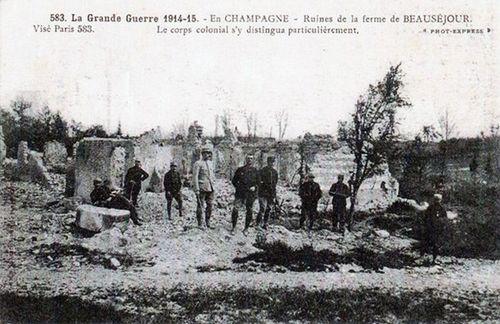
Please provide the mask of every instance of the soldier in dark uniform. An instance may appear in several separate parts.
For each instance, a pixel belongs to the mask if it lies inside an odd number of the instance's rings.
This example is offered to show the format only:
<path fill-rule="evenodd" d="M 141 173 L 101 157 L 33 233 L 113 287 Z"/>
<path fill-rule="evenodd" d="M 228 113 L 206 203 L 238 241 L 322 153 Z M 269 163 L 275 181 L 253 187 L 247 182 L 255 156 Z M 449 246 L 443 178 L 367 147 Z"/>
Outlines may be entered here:
<path fill-rule="evenodd" d="M 259 181 L 259 172 L 253 165 L 253 156 L 248 154 L 245 165 L 237 169 L 232 180 L 232 183 L 236 190 L 235 195 L 234 206 L 232 212 L 232 233 L 234 233 L 237 224 L 238 216 L 238 209 L 244 207 L 245 205 L 246 211 L 245 227 L 243 232 L 245 235 L 252 221 L 253 204 L 257 196 Z"/>
<path fill-rule="evenodd" d="M 137 208 L 137 200 L 141 189 L 141 185 L 142 181 L 143 181 L 149 177 L 149 174 L 141 168 L 141 162 L 136 159 L 135 165 L 128 170 L 125 177 L 125 186 L 126 198 L 129 199 Z"/>
<path fill-rule="evenodd" d="M 339 229 L 342 233 L 344 232 L 346 220 L 350 231 L 351 221 L 347 220 L 346 201 L 349 196 L 350 198 L 350 190 L 348 186 L 343 183 L 344 176 L 340 174 L 338 176 L 338 181 L 332 185 L 329 191 L 330 196 L 332 196 L 332 204 L 333 210 L 332 225 L 334 232 L 337 228 L 337 226 L 340 222 L 340 229 Z"/>
<path fill-rule="evenodd" d="M 164 179 L 164 184 L 165 194 L 167 202 L 167 213 L 169 220 L 171 217 L 171 208 L 173 199 L 175 199 L 177 202 L 179 210 L 179 216 L 182 217 L 182 195 L 181 197 L 182 179 L 180 174 L 177 170 L 177 166 L 173 161 L 170 165 L 170 170 L 165 174 Z"/>
<path fill-rule="evenodd" d="M 111 190 L 108 186 L 103 183 L 101 179 L 95 179 L 93 183 L 94 184 L 94 188 L 90 194 L 91 201 L 93 205 L 101 207 L 128 210 L 130 211 L 130 217 L 134 224 L 139 226 L 143 224 L 138 217 L 137 212 L 135 206 L 131 202 L 118 192 Z"/>
<path fill-rule="evenodd" d="M 304 182 L 300 185 L 299 190 L 299 195 L 301 199 L 302 203 L 302 213 L 300 221 L 300 228 L 302 228 L 306 219 L 309 218 L 309 225 L 308 229 L 311 230 L 318 213 L 317 210 L 318 202 L 322 195 L 321 189 L 318 183 L 314 182 L 314 175 L 309 173 L 305 177 Z"/>
<path fill-rule="evenodd" d="M 261 169 L 259 172 L 258 198 L 259 204 L 259 211 L 257 217 L 257 224 L 260 224 L 262 220 L 262 216 L 264 215 L 263 224 L 263 228 L 267 228 L 268 219 L 271 209 L 274 205 L 276 197 L 276 189 L 278 178 L 278 173 L 273 167 L 275 160 L 275 158 L 270 155 L 267 159 L 267 166 Z"/>
<path fill-rule="evenodd" d="M 93 185 L 94 187 L 91 193 L 90 194 L 90 198 L 93 205 L 101 207 L 106 207 L 106 206 L 109 202 L 111 199 L 111 190 L 105 185 L 101 179 L 98 178 L 93 181 Z"/>
<path fill-rule="evenodd" d="M 421 250 L 420 252 L 422 256 L 426 253 L 432 252 L 433 257 L 432 262 L 435 263 L 436 258 L 439 252 L 439 239 L 442 234 L 444 220 L 446 219 L 446 211 L 441 202 L 443 197 L 439 194 L 435 194 L 432 201 L 429 206 L 425 211 L 423 215 L 423 235 L 421 245 Z"/>

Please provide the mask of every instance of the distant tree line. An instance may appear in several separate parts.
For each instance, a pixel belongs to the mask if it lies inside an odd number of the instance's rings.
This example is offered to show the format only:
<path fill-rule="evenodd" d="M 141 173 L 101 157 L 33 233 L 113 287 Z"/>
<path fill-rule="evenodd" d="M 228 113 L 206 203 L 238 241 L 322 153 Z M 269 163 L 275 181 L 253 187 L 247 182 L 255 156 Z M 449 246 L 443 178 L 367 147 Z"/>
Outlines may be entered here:
<path fill-rule="evenodd" d="M 117 131 L 111 134 L 107 133 L 102 125 L 94 125 L 89 127 L 85 127 L 80 123 L 70 120 L 65 119 L 58 111 L 53 111 L 46 107 L 39 110 L 35 110 L 31 102 L 21 98 L 11 102 L 10 109 L 0 108 L 0 124 L 3 128 L 4 140 L 7 147 L 7 156 L 15 158 L 17 155 L 17 150 L 18 146 L 21 141 L 26 141 L 31 149 L 42 152 L 46 142 L 55 141 L 62 143 L 66 148 L 69 156 L 73 155 L 73 148 L 75 143 L 85 137 L 101 137 L 105 138 L 122 137 L 121 125 L 119 125 Z"/>

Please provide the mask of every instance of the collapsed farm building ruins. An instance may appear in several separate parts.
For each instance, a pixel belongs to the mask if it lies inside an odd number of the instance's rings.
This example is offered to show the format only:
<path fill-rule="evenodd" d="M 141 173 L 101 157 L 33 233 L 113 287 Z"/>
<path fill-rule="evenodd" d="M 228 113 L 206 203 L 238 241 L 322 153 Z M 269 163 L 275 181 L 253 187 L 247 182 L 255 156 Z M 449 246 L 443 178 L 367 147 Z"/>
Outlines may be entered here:
<path fill-rule="evenodd" d="M 48 142 L 42 152 L 31 151 L 25 141 L 18 146 L 17 159 L 6 158 L 6 148 L 0 136 L 0 156 L 2 168 L 2 249 L 0 273 L 2 281 L 0 318 L 33 321 L 188 321 L 192 322 L 265 321 L 321 321 L 417 319 L 421 320 L 498 318 L 498 310 L 494 306 L 499 286 L 492 283 L 499 262 L 488 260 L 469 260 L 445 255 L 438 266 L 418 256 L 418 238 L 415 225 L 419 210 L 426 206 L 398 196 L 399 184 L 386 164 L 381 173 L 364 181 L 358 195 L 356 220 L 351 231 L 344 234 L 330 230 L 331 199 L 327 191 L 340 173 L 348 179 L 354 167 L 353 156 L 347 147 L 330 136 L 307 134 L 295 140 L 278 141 L 272 138 L 244 139 L 227 130 L 222 137 L 204 137 L 202 127 L 195 123 L 190 127 L 188 136 L 166 139 L 157 128 L 135 138 L 85 138 L 77 143 L 70 158 L 61 142 Z M 275 157 L 279 179 L 277 190 L 278 211 L 267 230 L 253 227 L 248 235 L 229 233 L 234 190 L 230 180 L 249 154 L 253 154 L 257 168 L 264 166 L 268 156 Z M 96 178 L 107 180 L 112 187 L 123 188 L 126 173 L 136 160 L 141 161 L 142 167 L 150 176 L 143 182 L 137 210 L 144 222 L 142 226 L 129 225 L 130 211 L 91 206 L 90 195 Z M 200 159 L 202 147 L 210 147 L 216 175 L 212 230 L 196 227 L 196 197 L 191 187 L 193 164 Z M 297 229 L 302 208 L 297 187 L 307 173 L 312 173 L 323 192 L 318 207 L 319 219 L 312 233 Z M 172 219 L 167 219 L 163 180 L 171 162 L 177 164 L 183 180 L 184 217 L 175 210 Z M 471 300 L 471 292 L 477 292 L 477 300 Z M 46 305 L 43 309 L 34 307 L 38 302 Z M 421 305 L 433 305 L 431 312 Z"/>

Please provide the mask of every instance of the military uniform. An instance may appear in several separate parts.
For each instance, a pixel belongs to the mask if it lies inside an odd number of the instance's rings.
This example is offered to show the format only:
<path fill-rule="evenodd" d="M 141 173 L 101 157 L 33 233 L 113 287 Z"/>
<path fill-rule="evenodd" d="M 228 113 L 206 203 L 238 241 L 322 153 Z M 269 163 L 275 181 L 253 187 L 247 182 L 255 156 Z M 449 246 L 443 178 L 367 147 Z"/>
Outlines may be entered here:
<path fill-rule="evenodd" d="M 322 193 L 319 184 L 311 180 L 302 183 L 299 188 L 299 195 L 301 199 L 302 203 L 302 213 L 300 221 L 300 227 L 302 227 L 306 219 L 309 218 L 309 229 L 311 230 L 318 213 L 317 208 L 319 199 L 322 197 Z"/>
<path fill-rule="evenodd" d="M 169 219 L 171 216 L 171 209 L 173 198 L 177 201 L 179 208 L 179 215 L 182 216 L 182 198 L 181 193 L 182 183 L 182 179 L 179 172 L 173 170 L 169 170 L 164 177 L 164 184 L 165 194 L 167 202 L 167 212 Z"/>
<path fill-rule="evenodd" d="M 126 198 L 130 200 L 136 207 L 137 205 L 138 196 L 141 190 L 141 185 L 142 181 L 143 181 L 149 177 L 149 174 L 140 167 L 136 166 L 132 166 L 127 172 L 125 178 L 125 184 Z"/>
<path fill-rule="evenodd" d="M 253 204 L 257 196 L 259 181 L 259 171 L 253 166 L 246 165 L 237 169 L 233 177 L 232 182 L 236 190 L 235 195 L 234 205 L 232 213 L 232 220 L 233 230 L 235 229 L 238 217 L 238 209 L 245 206 L 246 210 L 245 229 L 248 229 L 251 223 L 252 219 Z M 252 186 L 254 190 L 251 190 Z"/>
<path fill-rule="evenodd" d="M 210 217 L 211 217 L 214 194 L 215 173 L 214 171 L 213 162 L 210 160 L 199 160 L 195 162 L 193 169 L 193 188 L 197 196 L 197 210 L 196 210 L 198 225 L 201 226 L 202 224 L 202 205 L 204 201 L 206 205 L 205 216 L 205 222 L 208 227 L 209 225 Z"/>
<path fill-rule="evenodd" d="M 270 166 L 266 166 L 260 170 L 259 175 L 258 195 L 259 207 L 259 211 L 257 217 L 257 223 L 260 223 L 264 214 L 263 224 L 265 228 L 267 224 L 268 220 L 271 209 L 274 205 L 276 197 L 276 188 L 278 180 L 278 173 L 274 168 Z"/>
<path fill-rule="evenodd" d="M 348 186 L 342 182 L 337 182 L 332 185 L 329 191 L 329 195 L 333 196 L 332 201 L 333 213 L 332 222 L 334 230 L 340 222 L 340 230 L 344 230 L 345 225 L 346 221 L 349 228 L 351 224 L 349 217 L 346 210 L 346 201 L 350 194 L 350 190 Z"/>
<path fill-rule="evenodd" d="M 130 211 L 130 218 L 134 224 L 139 225 L 141 224 L 139 219 L 137 213 L 135 206 L 127 199 L 123 195 L 116 193 L 112 193 L 110 189 L 104 185 L 94 187 L 94 188 L 90 195 L 91 201 L 93 205 L 101 207 L 117 209 L 128 210 Z"/>
<path fill-rule="evenodd" d="M 446 211 L 440 202 L 433 201 L 425 211 L 423 216 L 423 233 L 421 249 L 421 255 L 431 252 L 434 260 L 439 252 L 439 238 L 442 234 L 443 226 L 443 221 L 446 217 Z"/>

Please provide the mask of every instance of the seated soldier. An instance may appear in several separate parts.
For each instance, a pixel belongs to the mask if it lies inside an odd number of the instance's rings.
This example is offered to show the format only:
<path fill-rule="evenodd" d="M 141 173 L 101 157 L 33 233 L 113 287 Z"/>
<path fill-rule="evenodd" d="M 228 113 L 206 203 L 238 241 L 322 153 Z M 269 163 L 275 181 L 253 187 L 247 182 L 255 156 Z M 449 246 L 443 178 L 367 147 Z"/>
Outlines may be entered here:
<path fill-rule="evenodd" d="M 139 220 L 135 206 L 128 200 L 116 190 L 113 190 L 100 179 L 95 179 L 93 183 L 95 188 L 91 191 L 90 198 L 93 205 L 101 207 L 128 210 L 130 211 L 130 217 L 133 223 L 138 226 L 142 225 L 141 221 Z"/>

